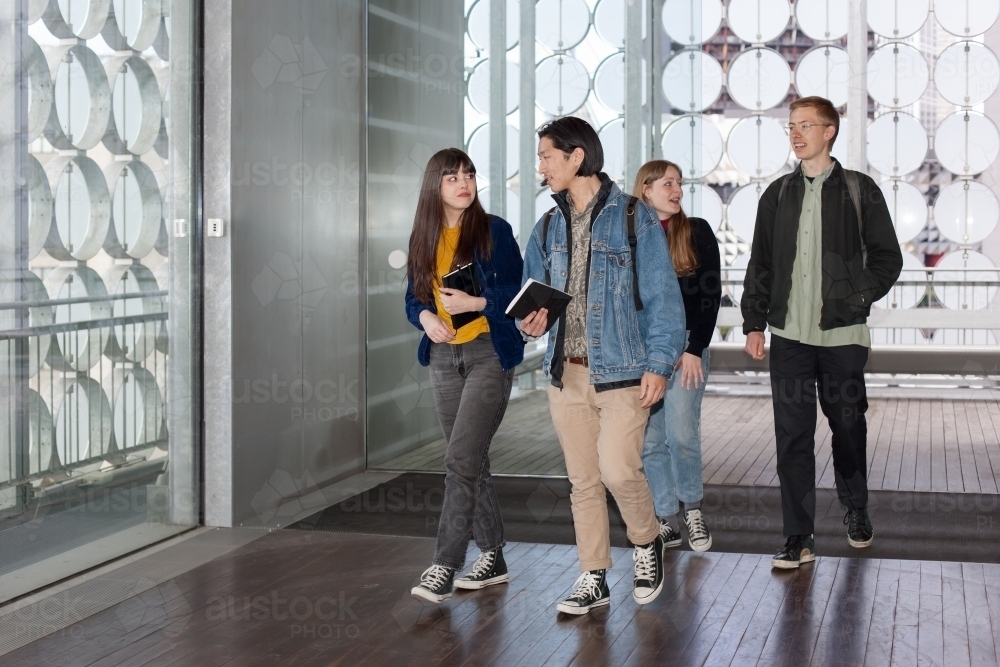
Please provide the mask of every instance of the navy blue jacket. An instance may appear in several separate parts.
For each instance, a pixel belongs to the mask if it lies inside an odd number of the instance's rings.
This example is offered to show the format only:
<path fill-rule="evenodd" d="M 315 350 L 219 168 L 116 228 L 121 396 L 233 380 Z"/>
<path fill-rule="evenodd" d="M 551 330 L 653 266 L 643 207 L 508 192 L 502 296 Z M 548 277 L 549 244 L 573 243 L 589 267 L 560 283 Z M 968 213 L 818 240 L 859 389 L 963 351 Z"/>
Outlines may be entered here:
<path fill-rule="evenodd" d="M 492 257 L 488 259 L 477 256 L 474 261 L 486 306 L 481 312 L 487 319 L 495 352 L 504 370 L 510 370 L 522 362 L 525 342 L 513 320 L 505 314 L 505 310 L 521 288 L 523 261 L 510 224 L 498 216 L 491 216 Z M 407 318 L 417 329 L 424 331 L 419 319 L 421 311 L 428 310 L 437 314 L 435 302 L 427 304 L 420 301 L 414 295 L 412 277 L 408 277 L 405 301 Z M 418 349 L 418 362 L 424 366 L 429 366 L 431 340 L 424 333 Z"/>

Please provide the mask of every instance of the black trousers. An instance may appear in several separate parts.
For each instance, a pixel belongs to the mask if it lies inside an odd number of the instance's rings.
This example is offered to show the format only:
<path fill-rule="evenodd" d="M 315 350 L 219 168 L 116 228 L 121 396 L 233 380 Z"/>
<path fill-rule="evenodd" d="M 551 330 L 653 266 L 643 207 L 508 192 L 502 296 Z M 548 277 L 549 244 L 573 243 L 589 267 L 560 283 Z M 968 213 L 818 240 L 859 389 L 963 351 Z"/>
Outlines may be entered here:
<path fill-rule="evenodd" d="M 838 496 L 845 509 L 861 509 L 866 507 L 868 499 L 866 456 L 867 425 L 865 416 L 868 406 L 863 369 L 867 361 L 868 348 L 857 345 L 822 347 L 809 345 L 772 335 L 770 347 L 770 372 L 777 452 L 777 470 L 781 491 L 784 535 L 813 534 L 816 509 L 815 486 L 815 434 L 817 419 L 816 396 L 832 430 L 832 455 Z"/>

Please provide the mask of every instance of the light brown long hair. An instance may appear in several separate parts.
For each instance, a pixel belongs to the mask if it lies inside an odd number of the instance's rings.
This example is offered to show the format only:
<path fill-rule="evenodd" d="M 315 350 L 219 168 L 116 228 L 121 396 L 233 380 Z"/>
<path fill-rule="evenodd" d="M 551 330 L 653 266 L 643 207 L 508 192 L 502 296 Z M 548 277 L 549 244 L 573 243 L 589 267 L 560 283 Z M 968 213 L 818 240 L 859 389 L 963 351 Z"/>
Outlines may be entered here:
<path fill-rule="evenodd" d="M 667 232 L 667 236 L 670 255 L 677 276 L 685 276 L 693 274 L 699 266 L 699 259 L 694 249 L 692 239 L 692 224 L 682 208 L 671 217 Z M 680 180 L 682 172 L 678 164 L 665 160 L 652 160 L 641 166 L 637 174 L 632 195 L 649 203 L 644 194 L 645 187 L 664 177 L 668 169 L 675 169 Z"/>
<path fill-rule="evenodd" d="M 463 172 L 475 174 L 477 170 L 468 155 L 457 148 L 448 148 L 435 153 L 430 159 L 425 169 L 410 238 L 407 265 L 408 276 L 412 277 L 415 297 L 423 303 L 431 303 L 433 299 L 433 290 L 438 280 L 436 262 L 438 246 L 442 228 L 445 224 L 444 207 L 441 196 L 441 182 L 443 177 Z M 489 258 L 492 252 L 490 229 L 490 217 L 482 206 L 477 192 L 473 201 L 460 217 L 460 234 L 452 269 L 472 262 L 474 257 Z"/>

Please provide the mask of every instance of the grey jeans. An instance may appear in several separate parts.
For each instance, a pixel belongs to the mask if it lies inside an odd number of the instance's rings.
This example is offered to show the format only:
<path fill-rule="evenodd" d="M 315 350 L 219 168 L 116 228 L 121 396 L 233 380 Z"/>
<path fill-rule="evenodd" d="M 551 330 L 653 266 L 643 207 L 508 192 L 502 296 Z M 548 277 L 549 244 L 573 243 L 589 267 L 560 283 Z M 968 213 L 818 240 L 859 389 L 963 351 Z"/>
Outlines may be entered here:
<path fill-rule="evenodd" d="M 447 442 L 445 492 L 433 563 L 458 570 L 464 567 L 469 540 L 473 537 L 480 550 L 489 551 L 504 545 L 502 517 L 489 468 L 488 450 L 492 439 L 505 413 L 512 386 L 513 370 L 504 372 L 494 351 L 488 332 L 465 344 L 433 344 L 430 353 L 430 373 L 437 413 Z"/>

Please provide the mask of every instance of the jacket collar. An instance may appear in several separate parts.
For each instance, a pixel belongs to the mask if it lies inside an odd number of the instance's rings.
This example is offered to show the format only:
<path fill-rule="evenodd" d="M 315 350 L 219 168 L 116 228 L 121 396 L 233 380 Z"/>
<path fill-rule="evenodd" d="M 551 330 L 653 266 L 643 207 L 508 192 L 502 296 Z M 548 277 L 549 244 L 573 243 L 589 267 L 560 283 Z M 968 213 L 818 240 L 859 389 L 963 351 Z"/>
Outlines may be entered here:
<path fill-rule="evenodd" d="M 834 164 L 832 170 L 825 181 L 834 184 L 838 183 L 843 172 L 843 168 L 840 162 L 836 158 L 831 156 Z M 802 163 L 800 160 L 790 176 L 794 179 L 804 180 L 805 176 L 802 170 Z"/>
<path fill-rule="evenodd" d="M 614 181 L 603 172 L 599 172 L 597 175 L 601 182 L 601 186 L 597 194 L 597 200 L 592 213 L 591 222 L 595 219 L 602 209 L 606 204 L 615 205 L 617 202 L 617 196 L 621 193 L 620 189 Z M 570 208 L 568 194 L 568 189 L 551 195 L 559 208 L 563 213 L 568 224 L 570 220 Z"/>

